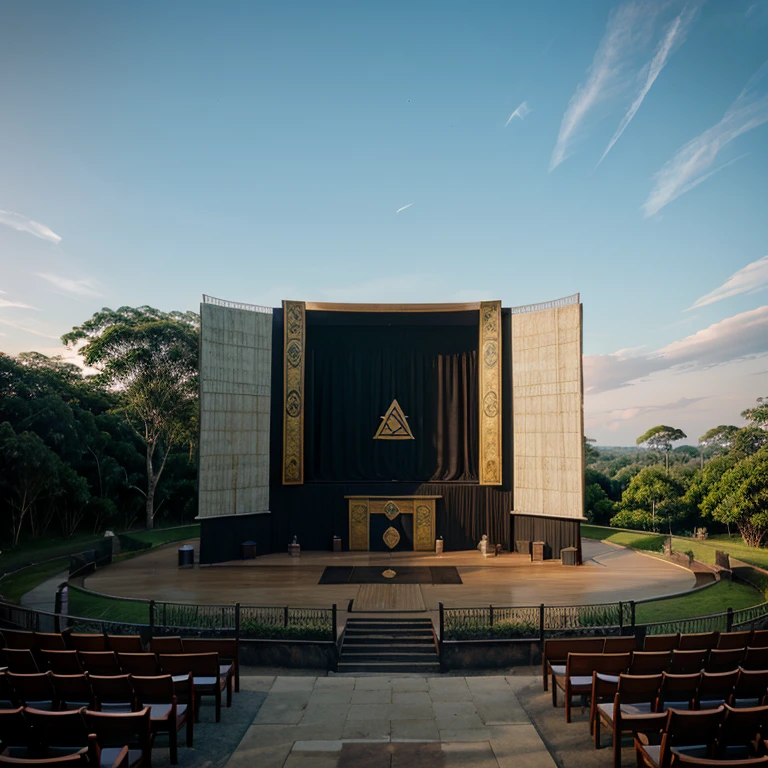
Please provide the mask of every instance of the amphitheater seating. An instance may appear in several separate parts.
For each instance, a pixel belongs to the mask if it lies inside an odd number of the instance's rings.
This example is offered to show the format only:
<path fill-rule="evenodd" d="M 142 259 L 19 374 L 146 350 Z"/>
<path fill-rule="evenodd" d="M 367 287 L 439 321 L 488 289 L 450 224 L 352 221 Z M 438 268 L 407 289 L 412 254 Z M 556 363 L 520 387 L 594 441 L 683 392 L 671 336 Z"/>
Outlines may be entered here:
<path fill-rule="evenodd" d="M 560 638 L 546 640 L 542 652 L 542 667 L 543 689 L 548 691 L 549 675 L 555 673 L 554 666 L 563 668 L 557 672 L 564 673 L 564 669 L 569 653 L 598 654 L 603 652 L 605 641 L 604 637 L 596 638 Z"/>
<path fill-rule="evenodd" d="M 50 672 L 41 673 L 19 674 L 8 672 L 7 678 L 20 704 L 38 709 L 51 711 L 56 708 L 56 700 Z"/>
<path fill-rule="evenodd" d="M 94 709 L 98 708 L 92 686 L 88 675 L 84 673 L 73 675 L 60 675 L 53 673 L 51 679 L 56 700 L 62 710 L 87 708 Z"/>
<path fill-rule="evenodd" d="M 712 709 L 731 701 L 733 691 L 739 676 L 739 670 L 735 668 L 726 672 L 702 672 L 701 677 L 694 700 L 694 709 L 700 710 L 707 709 Z"/>
<path fill-rule="evenodd" d="M 99 705 L 96 709 L 106 712 L 131 712 L 136 710 L 136 699 L 130 675 L 125 674 L 111 676 L 89 675 L 89 680 L 91 684 L 94 696 Z"/>
<path fill-rule="evenodd" d="M 74 650 L 42 650 L 40 653 L 45 668 L 57 674 L 79 674 L 84 671 L 78 656 L 78 652 Z"/>
<path fill-rule="evenodd" d="M 80 651 L 103 651 L 107 650 L 106 640 L 106 636 L 101 634 L 79 634 L 71 633 L 67 639 L 69 649 Z"/>
<path fill-rule="evenodd" d="M 213 696 L 215 701 L 216 722 L 220 722 L 221 712 L 221 692 L 226 689 L 227 693 L 227 707 L 231 707 L 232 701 L 232 677 L 227 674 L 221 674 L 218 653 L 200 653 L 198 654 L 158 654 L 158 659 L 163 670 L 174 676 L 191 675 L 193 679 L 194 693 L 195 719 L 199 721 L 199 707 L 203 696 Z"/>
<path fill-rule="evenodd" d="M 712 632 L 685 634 L 681 634 L 678 649 L 682 651 L 703 650 L 710 650 L 716 646 L 718 639 L 718 632 Z"/>
<path fill-rule="evenodd" d="M 6 648 L 4 652 L 6 665 L 9 670 L 16 673 L 31 673 L 40 671 L 36 661 L 31 650 L 27 649 L 22 649 Z"/>
<path fill-rule="evenodd" d="M 719 633 L 716 648 L 721 650 L 736 649 L 742 649 L 750 645 L 750 641 L 754 633 L 749 630 L 745 631 L 725 632 Z"/>
<path fill-rule="evenodd" d="M 118 653 L 140 653 L 144 651 L 144 646 L 139 635 L 107 635 L 106 638 L 107 645 L 109 649 Z"/>
<path fill-rule="evenodd" d="M 738 668 L 745 654 L 745 647 L 738 648 L 722 649 L 718 648 L 711 650 L 705 664 L 705 671 L 710 672 L 718 672 L 730 670 Z"/>
<path fill-rule="evenodd" d="M 134 675 L 149 676 L 161 674 L 161 670 L 157 657 L 154 653 L 145 653 L 118 653 L 117 656 L 119 665 L 122 671 Z"/>
<path fill-rule="evenodd" d="M 659 635 L 648 635 L 644 638 L 643 651 L 671 651 L 679 647 L 680 639 L 680 633 Z"/>
<path fill-rule="evenodd" d="M 709 654 L 709 650 L 682 650 L 678 649 L 672 651 L 669 672 L 676 674 L 684 674 L 698 672 L 703 669 Z"/>
<path fill-rule="evenodd" d="M 101 751 L 101 760 L 110 764 L 117 757 L 124 746 L 128 747 L 128 760 L 130 765 L 142 768 L 151 768 L 151 756 L 153 740 L 150 721 L 151 711 L 148 706 L 139 711 L 127 713 L 108 713 L 90 710 L 86 710 L 84 714 L 89 730 L 95 734 Z"/>

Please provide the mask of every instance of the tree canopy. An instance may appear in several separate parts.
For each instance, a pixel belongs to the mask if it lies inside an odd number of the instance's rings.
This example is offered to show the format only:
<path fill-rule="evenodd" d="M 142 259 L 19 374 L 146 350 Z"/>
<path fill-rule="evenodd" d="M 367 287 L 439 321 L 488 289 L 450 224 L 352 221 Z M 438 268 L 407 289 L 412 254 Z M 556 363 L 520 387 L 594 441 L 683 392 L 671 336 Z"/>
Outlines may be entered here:
<path fill-rule="evenodd" d="M 636 439 L 637 445 L 646 444 L 650 449 L 663 451 L 666 459 L 666 470 L 669 471 L 669 454 L 673 443 L 688 437 L 682 430 L 672 427 L 664 425 L 659 425 L 650 429 L 642 435 Z"/>

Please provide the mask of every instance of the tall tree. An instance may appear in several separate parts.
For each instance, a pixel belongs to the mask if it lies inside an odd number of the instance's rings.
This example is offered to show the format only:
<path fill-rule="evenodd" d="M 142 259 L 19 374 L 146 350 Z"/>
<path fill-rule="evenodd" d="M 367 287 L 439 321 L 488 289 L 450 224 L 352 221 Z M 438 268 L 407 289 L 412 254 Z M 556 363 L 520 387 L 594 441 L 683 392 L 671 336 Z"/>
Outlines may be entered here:
<path fill-rule="evenodd" d="M 672 443 L 684 439 L 688 436 L 679 429 L 664 425 L 660 425 L 650 429 L 635 440 L 638 445 L 645 444 L 651 449 L 663 451 L 666 462 L 666 472 L 669 473 L 669 454 L 672 448 Z"/>
<path fill-rule="evenodd" d="M 646 467 L 633 477 L 627 488 L 622 495 L 621 509 L 629 514 L 640 511 L 651 515 L 654 531 L 659 524 L 666 524 L 670 532 L 673 524 L 686 512 L 687 506 L 683 499 L 685 492 L 683 484 L 676 478 L 667 474 L 656 467 Z M 623 516 L 620 512 L 610 523 L 615 526 L 623 526 Z"/>
<path fill-rule="evenodd" d="M 758 397 L 756 401 L 757 405 L 751 408 L 746 409 L 740 414 L 753 426 L 764 430 L 768 430 L 768 397 Z"/>
<path fill-rule="evenodd" d="M 131 427 L 145 446 L 147 486 L 145 507 L 147 528 L 153 528 L 155 510 L 154 501 L 158 484 L 173 445 L 194 443 L 197 414 L 198 374 L 198 340 L 199 316 L 191 312 L 165 312 L 146 306 L 135 308 L 123 307 L 115 311 L 105 308 L 61 338 L 69 346 L 83 345 L 78 349 L 88 365 L 99 370 L 102 380 L 121 395 L 121 410 Z"/>
<path fill-rule="evenodd" d="M 739 431 L 738 427 L 731 425 L 722 425 L 712 428 L 699 438 L 702 460 L 705 456 L 710 457 L 729 451 L 733 445 L 736 435 Z"/>

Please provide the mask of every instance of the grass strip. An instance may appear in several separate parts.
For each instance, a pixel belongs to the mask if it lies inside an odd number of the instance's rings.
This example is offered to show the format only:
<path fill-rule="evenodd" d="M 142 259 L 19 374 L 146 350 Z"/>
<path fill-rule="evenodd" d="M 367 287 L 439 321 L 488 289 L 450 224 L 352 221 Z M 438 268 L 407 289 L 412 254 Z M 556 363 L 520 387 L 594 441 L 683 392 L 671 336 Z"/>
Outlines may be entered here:
<path fill-rule="evenodd" d="M 69 557 L 65 556 L 23 568 L 7 576 L 0 581 L 0 591 L 5 599 L 16 603 L 20 602 L 22 596 L 47 580 L 64 571 L 68 572 L 69 562 Z M 66 580 L 66 575 L 61 581 Z"/>

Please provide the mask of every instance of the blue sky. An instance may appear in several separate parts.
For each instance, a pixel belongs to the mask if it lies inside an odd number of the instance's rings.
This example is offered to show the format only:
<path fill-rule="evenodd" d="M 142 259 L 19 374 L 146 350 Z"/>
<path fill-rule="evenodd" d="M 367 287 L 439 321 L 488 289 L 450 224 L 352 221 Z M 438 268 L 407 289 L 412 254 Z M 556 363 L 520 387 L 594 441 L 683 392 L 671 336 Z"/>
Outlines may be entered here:
<path fill-rule="evenodd" d="M 738 413 L 768 388 L 768 160 L 768 0 L 491 3 L 176 3 L 7 2 L 0 27 L 0 297 L 0 349 L 13 354 L 33 348 L 54 355 L 60 335 L 103 306 L 150 304 L 165 309 L 196 309 L 202 294 L 276 306 L 281 299 L 376 301 L 445 301 L 501 298 L 506 306 L 533 303 L 581 291 L 584 306 L 585 430 L 603 444 L 627 444 L 656 422 L 682 427 L 694 441 L 710 425 L 739 422 Z"/>

